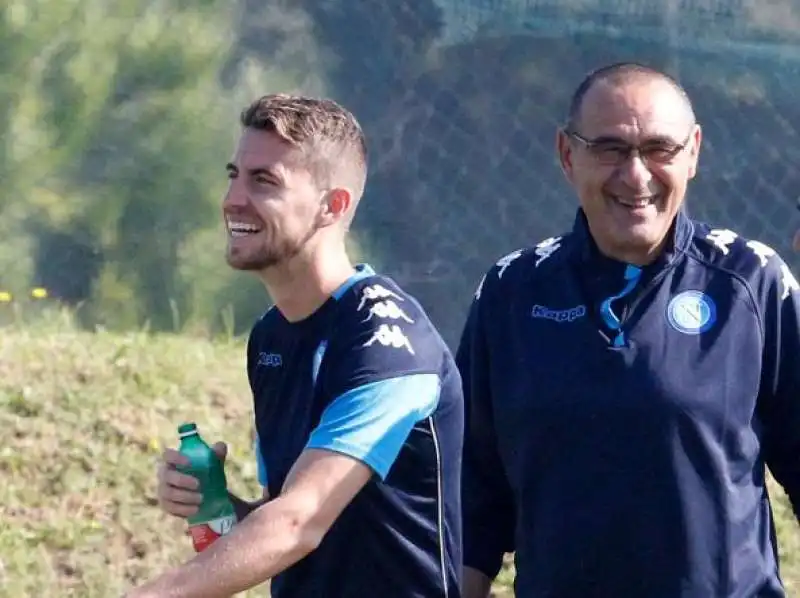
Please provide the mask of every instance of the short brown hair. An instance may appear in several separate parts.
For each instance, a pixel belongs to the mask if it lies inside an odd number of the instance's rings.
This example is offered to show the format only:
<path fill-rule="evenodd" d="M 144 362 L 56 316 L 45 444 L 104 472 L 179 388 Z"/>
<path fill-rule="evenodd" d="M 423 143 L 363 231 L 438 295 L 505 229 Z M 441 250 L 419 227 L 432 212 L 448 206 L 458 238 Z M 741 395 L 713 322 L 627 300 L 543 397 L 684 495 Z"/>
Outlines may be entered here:
<path fill-rule="evenodd" d="M 333 100 L 284 94 L 271 94 L 260 97 L 242 111 L 240 121 L 243 127 L 273 132 L 286 142 L 296 147 L 304 153 L 311 171 L 324 184 L 328 184 L 339 176 L 343 176 L 358 198 L 363 191 L 367 169 L 367 152 L 366 141 L 360 125 L 354 115 Z"/>

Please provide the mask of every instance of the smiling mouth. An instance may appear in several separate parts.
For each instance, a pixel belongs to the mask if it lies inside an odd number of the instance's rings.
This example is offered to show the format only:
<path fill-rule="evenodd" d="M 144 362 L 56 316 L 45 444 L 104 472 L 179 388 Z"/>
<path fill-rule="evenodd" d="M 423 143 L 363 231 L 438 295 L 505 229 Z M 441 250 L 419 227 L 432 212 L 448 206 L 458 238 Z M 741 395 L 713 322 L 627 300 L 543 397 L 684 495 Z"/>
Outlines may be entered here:
<path fill-rule="evenodd" d="M 244 222 L 229 220 L 226 221 L 228 232 L 231 237 L 243 237 L 259 233 L 262 229 L 261 226 L 255 224 Z"/>
<path fill-rule="evenodd" d="M 616 204 L 629 210 L 638 210 L 643 209 L 657 202 L 659 198 L 659 194 L 653 194 L 645 196 L 631 197 L 623 197 L 612 194 L 606 194 L 606 197 L 612 200 Z"/>

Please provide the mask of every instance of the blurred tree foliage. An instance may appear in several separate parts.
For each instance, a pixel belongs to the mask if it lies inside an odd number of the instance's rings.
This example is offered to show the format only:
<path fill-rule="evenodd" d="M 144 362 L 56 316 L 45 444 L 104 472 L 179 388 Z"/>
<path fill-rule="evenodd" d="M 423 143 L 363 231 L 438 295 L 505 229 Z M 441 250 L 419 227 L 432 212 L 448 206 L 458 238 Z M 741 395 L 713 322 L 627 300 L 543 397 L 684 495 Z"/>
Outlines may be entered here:
<path fill-rule="evenodd" d="M 238 14 L 229 2 L 210 0 L 187 2 L 140 0 L 12 0 L 5 3 L 0 21 L 0 173 L 5 189 L 0 198 L 0 232 L 5 240 L 0 260 L 0 289 L 19 295 L 35 284 L 47 288 L 51 297 L 77 307 L 84 323 L 119 328 L 147 324 L 159 330 L 198 325 L 246 329 L 266 302 L 262 289 L 248 276 L 231 272 L 224 263 L 219 204 L 226 182 L 223 165 L 233 148 L 239 109 L 257 94 L 295 87 L 296 82 L 274 70 L 243 62 L 223 85 L 219 75 L 230 60 L 232 31 Z"/>
<path fill-rule="evenodd" d="M 256 281 L 225 266 L 219 204 L 226 182 L 222 166 L 233 147 L 239 110 L 255 96 L 276 90 L 331 95 L 354 111 L 363 125 L 372 151 L 367 196 L 355 221 L 356 250 L 418 297 L 450 343 L 456 342 L 472 292 L 489 263 L 511 250 L 562 232 L 571 222 L 576 204 L 553 157 L 553 137 L 572 88 L 589 69 L 616 60 L 644 60 L 680 76 L 693 98 L 706 135 L 701 170 L 688 203 L 694 215 L 771 244 L 797 266 L 799 257 L 789 255 L 798 182 L 797 26 L 800 14 L 790 0 L 771 1 L 654 3 L 643 0 L 359 0 L 19 0 L 5 0 L 0 21 L 0 172 L 4 185 L 0 200 L 0 289 L 18 293 L 40 284 L 62 301 L 78 307 L 84 324 L 117 327 L 149 325 L 158 329 L 210 328 L 244 332 L 269 301 Z"/>

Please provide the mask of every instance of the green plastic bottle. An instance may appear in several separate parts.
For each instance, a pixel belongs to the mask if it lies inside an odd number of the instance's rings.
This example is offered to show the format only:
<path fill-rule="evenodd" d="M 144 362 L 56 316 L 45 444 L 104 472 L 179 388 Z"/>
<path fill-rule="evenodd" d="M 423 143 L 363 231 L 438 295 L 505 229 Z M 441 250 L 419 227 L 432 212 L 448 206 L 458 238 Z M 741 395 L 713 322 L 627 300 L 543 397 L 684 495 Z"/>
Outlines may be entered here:
<path fill-rule="evenodd" d="M 181 424 L 178 428 L 180 443 L 179 451 L 189 458 L 190 465 L 177 468 L 182 472 L 193 476 L 198 479 L 203 500 L 197 513 L 187 519 L 195 551 L 200 552 L 204 550 L 220 537 L 230 532 L 236 521 L 235 511 L 227 492 L 227 483 L 222 462 L 213 450 L 200 436 L 195 422 Z"/>

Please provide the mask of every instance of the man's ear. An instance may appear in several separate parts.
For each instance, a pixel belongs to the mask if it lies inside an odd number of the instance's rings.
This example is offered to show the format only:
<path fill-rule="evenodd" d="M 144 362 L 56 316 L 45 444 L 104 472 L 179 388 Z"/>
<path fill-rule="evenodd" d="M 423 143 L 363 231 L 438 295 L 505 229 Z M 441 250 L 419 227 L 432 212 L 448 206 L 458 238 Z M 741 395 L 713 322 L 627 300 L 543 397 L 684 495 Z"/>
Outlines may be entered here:
<path fill-rule="evenodd" d="M 690 139 L 690 153 L 689 158 L 691 161 L 689 167 L 689 177 L 690 179 L 695 177 L 697 171 L 700 149 L 702 141 L 702 130 L 700 124 L 695 124 L 695 130 Z"/>
<path fill-rule="evenodd" d="M 560 166 L 565 176 L 571 184 L 573 181 L 573 152 L 569 137 L 566 133 L 563 128 L 559 128 L 557 132 L 556 141 L 556 150 Z"/>
<path fill-rule="evenodd" d="M 348 189 L 342 188 L 330 189 L 323 197 L 319 217 L 319 224 L 322 226 L 330 226 L 342 220 L 350 210 L 352 202 L 352 194 Z"/>

